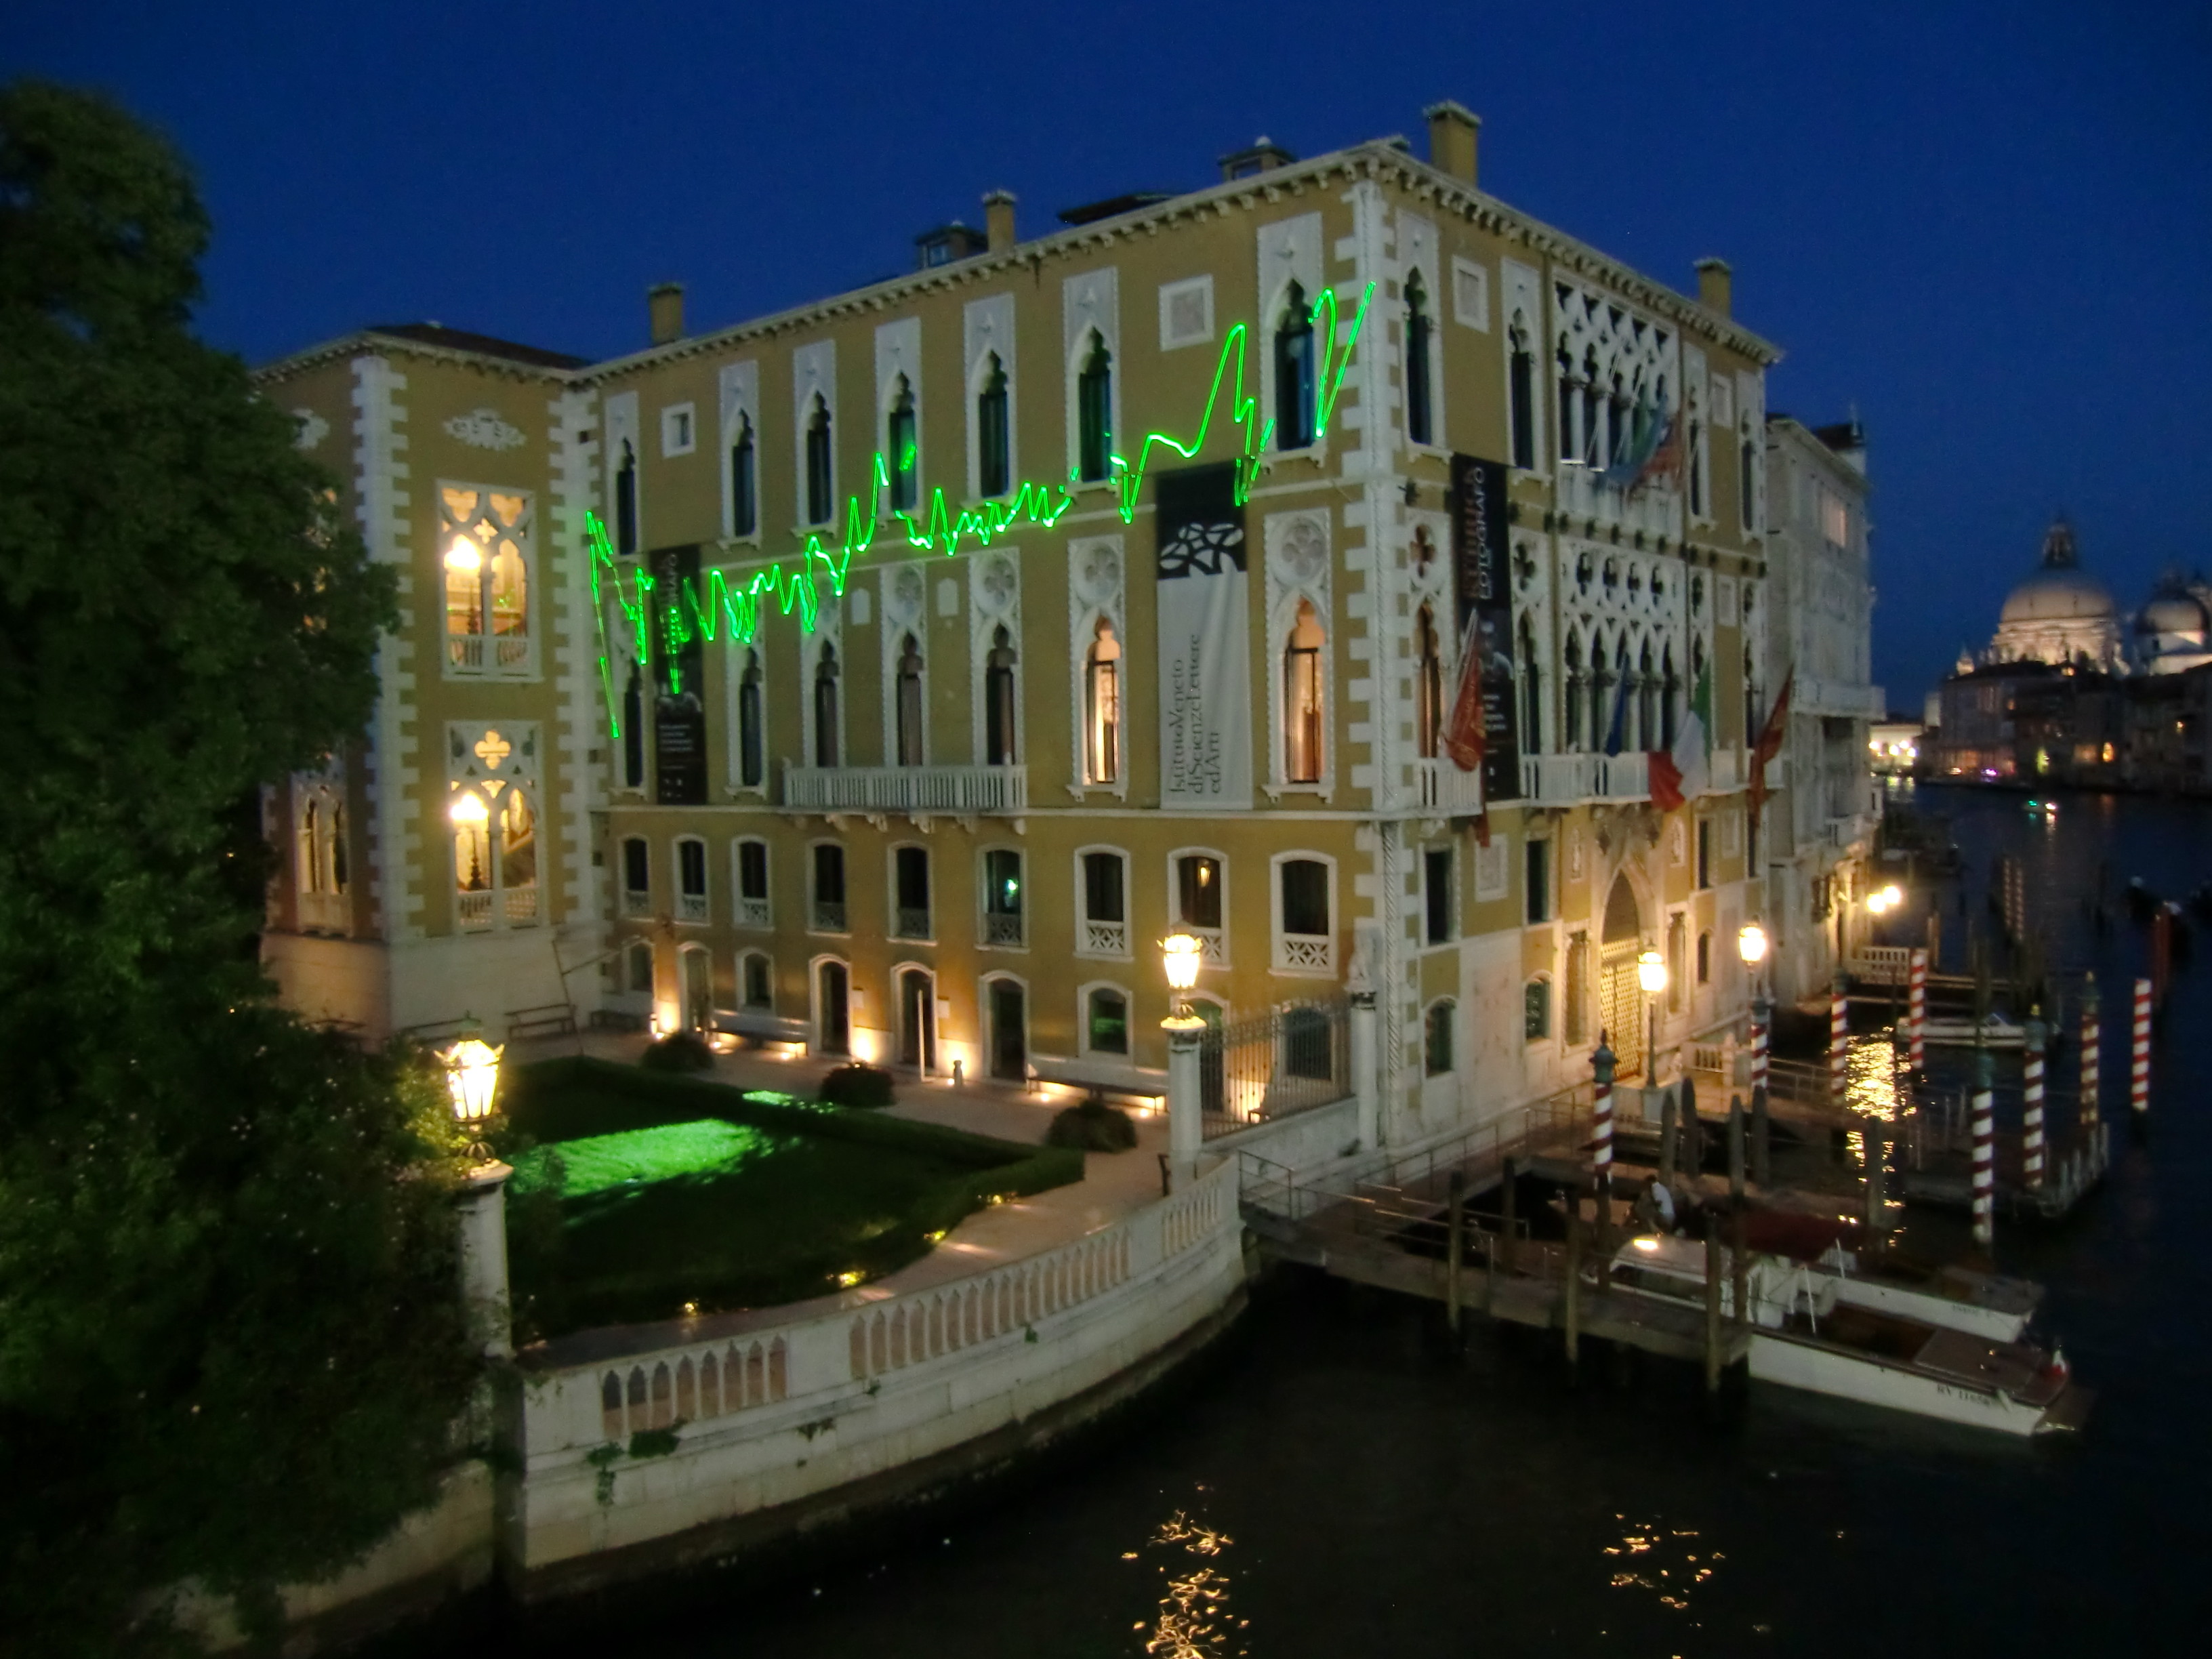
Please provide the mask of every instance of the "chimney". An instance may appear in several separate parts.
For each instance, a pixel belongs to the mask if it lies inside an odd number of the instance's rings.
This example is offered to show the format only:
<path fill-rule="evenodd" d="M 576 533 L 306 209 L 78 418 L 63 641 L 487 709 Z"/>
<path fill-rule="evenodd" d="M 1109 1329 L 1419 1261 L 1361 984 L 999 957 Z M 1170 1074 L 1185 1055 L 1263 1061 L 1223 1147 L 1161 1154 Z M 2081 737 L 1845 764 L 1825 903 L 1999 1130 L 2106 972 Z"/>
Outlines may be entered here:
<path fill-rule="evenodd" d="M 1697 260 L 1695 266 L 1698 281 L 1698 301 L 1705 307 L 1723 317 L 1732 315 L 1732 271 L 1727 262 L 1715 256 Z"/>
<path fill-rule="evenodd" d="M 684 284 L 677 283 L 662 283 L 648 289 L 648 304 L 651 343 L 655 346 L 669 344 L 684 336 Z"/>
<path fill-rule="evenodd" d="M 1430 164 L 1472 187 L 1478 182 L 1478 141 L 1481 119 L 1461 104 L 1447 100 L 1428 106 L 1424 112 L 1428 122 Z"/>
<path fill-rule="evenodd" d="M 1015 213 L 1017 198 L 1012 191 L 995 189 L 983 198 L 986 221 L 988 252 L 997 252 L 1011 250 L 1017 243 Z"/>

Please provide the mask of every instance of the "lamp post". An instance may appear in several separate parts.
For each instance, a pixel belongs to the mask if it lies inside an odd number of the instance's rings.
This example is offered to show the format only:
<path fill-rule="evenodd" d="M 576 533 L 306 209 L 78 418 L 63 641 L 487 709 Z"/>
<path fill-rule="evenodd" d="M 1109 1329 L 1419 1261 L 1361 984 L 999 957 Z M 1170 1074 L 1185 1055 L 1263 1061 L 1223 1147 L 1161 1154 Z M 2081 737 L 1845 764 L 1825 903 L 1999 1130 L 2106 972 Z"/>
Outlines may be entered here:
<path fill-rule="evenodd" d="M 1206 1023 L 1192 1013 L 1188 994 L 1196 984 L 1204 947 L 1195 936 L 1179 933 L 1159 942 L 1165 975 L 1175 998 L 1174 1012 L 1162 1024 L 1168 1040 L 1168 1097 L 1170 1163 L 1173 1180 L 1179 1184 L 1194 1178 L 1203 1138 L 1200 1042 Z"/>
<path fill-rule="evenodd" d="M 1737 948 L 1751 979 L 1752 1056 L 1751 1091 L 1752 1131 L 1752 1180 L 1763 1186 L 1768 1180 L 1767 1078 L 1771 1009 L 1761 969 L 1770 943 L 1762 926 L 1754 921 L 1740 928 Z"/>
<path fill-rule="evenodd" d="M 1659 951 L 1655 948 L 1644 951 L 1638 958 L 1637 968 L 1639 984 L 1650 1003 L 1650 1042 L 1645 1067 L 1647 1086 L 1658 1087 L 1658 1060 L 1661 1008 L 1659 1000 L 1668 984 L 1668 969 Z"/>
<path fill-rule="evenodd" d="M 472 1330 L 487 1357 L 505 1358 L 512 1353 L 507 1265 L 504 1218 L 504 1188 L 514 1170 L 495 1158 L 483 1137 L 495 1106 L 502 1048 L 484 1043 L 471 1017 L 456 1042 L 441 1052 L 454 1116 L 472 1136 L 466 1156 L 471 1160 L 458 1198 L 463 1291 Z"/>

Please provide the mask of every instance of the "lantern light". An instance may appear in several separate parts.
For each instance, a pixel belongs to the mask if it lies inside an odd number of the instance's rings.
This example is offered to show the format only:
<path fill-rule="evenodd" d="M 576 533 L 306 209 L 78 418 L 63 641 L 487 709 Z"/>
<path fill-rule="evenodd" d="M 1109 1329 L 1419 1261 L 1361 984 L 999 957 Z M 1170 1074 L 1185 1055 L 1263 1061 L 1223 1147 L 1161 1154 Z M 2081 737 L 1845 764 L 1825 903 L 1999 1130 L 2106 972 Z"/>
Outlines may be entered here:
<path fill-rule="evenodd" d="M 503 1047 L 486 1044 L 473 1018 L 465 1020 L 459 1039 L 440 1053 L 447 1069 L 448 1090 L 455 1117 L 473 1136 L 469 1149 L 470 1157 L 483 1161 L 492 1156 L 483 1135 L 493 1109 Z"/>
<path fill-rule="evenodd" d="M 1636 963 L 1640 987 L 1648 994 L 1656 994 L 1664 990 L 1668 981 L 1668 969 L 1657 949 L 1649 949 L 1641 953 Z"/>
<path fill-rule="evenodd" d="M 1762 927 L 1755 921 L 1745 924 L 1739 931 L 1738 945 L 1740 956 L 1747 964 L 1755 968 L 1764 958 L 1767 951 L 1768 940 Z"/>
<path fill-rule="evenodd" d="M 1177 995 L 1179 1013 L 1188 1010 L 1187 994 L 1196 985 L 1202 957 L 1202 943 L 1192 934 L 1178 933 L 1160 941 L 1165 974 L 1170 986 Z"/>

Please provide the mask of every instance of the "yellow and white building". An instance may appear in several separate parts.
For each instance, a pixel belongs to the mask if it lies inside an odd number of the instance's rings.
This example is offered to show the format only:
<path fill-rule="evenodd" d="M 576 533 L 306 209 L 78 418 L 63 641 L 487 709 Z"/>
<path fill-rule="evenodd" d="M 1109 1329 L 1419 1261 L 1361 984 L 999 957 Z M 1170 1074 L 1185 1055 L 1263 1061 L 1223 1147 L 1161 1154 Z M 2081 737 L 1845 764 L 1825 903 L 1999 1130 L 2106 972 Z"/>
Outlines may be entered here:
<path fill-rule="evenodd" d="M 1601 1030 L 1633 1073 L 1651 1030 L 1633 958 L 1656 948 L 1671 971 L 1658 1011 L 1662 1056 L 1743 1011 L 1737 927 L 1765 912 L 1747 805 L 1747 744 L 1768 706 L 1765 370 L 1778 349 L 1733 320 L 1727 266 L 1705 261 L 1691 298 L 1482 191 L 1474 117 L 1449 103 L 1430 111 L 1427 160 L 1383 140 L 1298 161 L 1266 143 L 1224 160 L 1218 183 L 1181 196 L 1105 202 L 1024 239 L 1010 196 L 986 198 L 987 230 L 924 237 L 914 273 L 738 326 L 686 334 L 679 289 L 655 290 L 648 349 L 590 365 L 428 325 L 371 329 L 268 367 L 261 381 L 343 481 L 373 555 L 400 572 L 404 621 L 385 647 L 380 708 L 359 744 L 271 798 L 271 830 L 295 849 L 272 899 L 268 960 L 297 1005 L 377 1032 L 544 1008 L 720 1027 L 942 1075 L 1148 1075 L 1164 1065 L 1160 937 L 1189 930 L 1205 943 L 1198 1011 L 1229 1024 L 1376 990 L 1381 1134 L 1402 1143 L 1583 1079 Z M 1644 753 L 1672 744 L 1702 675 L 1711 680 L 1710 788 L 1671 812 L 1651 804 Z M 1449 757 L 1463 639 L 1482 641 L 1492 695 L 1483 769 Z"/>

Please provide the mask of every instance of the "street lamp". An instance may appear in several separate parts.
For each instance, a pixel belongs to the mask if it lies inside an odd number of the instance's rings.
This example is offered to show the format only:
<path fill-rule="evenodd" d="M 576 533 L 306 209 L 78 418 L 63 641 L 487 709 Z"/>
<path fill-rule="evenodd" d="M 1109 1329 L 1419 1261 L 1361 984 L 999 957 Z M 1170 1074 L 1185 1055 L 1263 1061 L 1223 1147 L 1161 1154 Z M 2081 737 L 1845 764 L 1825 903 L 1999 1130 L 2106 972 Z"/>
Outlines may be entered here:
<path fill-rule="evenodd" d="M 1176 993 L 1176 1015 L 1186 1018 L 1190 1013 L 1188 994 L 1196 985 L 1202 958 L 1202 944 L 1195 936 L 1187 933 L 1176 933 L 1160 941 L 1166 978 L 1171 989 Z"/>
<path fill-rule="evenodd" d="M 1638 958 L 1637 968 L 1639 983 L 1650 1001 L 1650 1046 L 1646 1060 L 1646 1080 L 1652 1087 L 1657 1085 L 1660 1012 L 1659 998 L 1668 984 L 1668 969 L 1659 951 L 1654 948 L 1644 951 Z"/>
<path fill-rule="evenodd" d="M 1771 1006 L 1764 993 L 1764 983 L 1760 969 L 1769 949 L 1769 941 L 1762 926 L 1757 921 L 1746 923 L 1739 931 L 1737 946 L 1750 980 L 1752 1030 L 1752 1082 L 1754 1103 L 1766 1081 Z"/>
<path fill-rule="evenodd" d="M 475 1020 L 466 1019 L 459 1039 L 441 1052 L 454 1118 L 472 1135 L 467 1155 L 477 1163 L 489 1162 L 494 1155 L 483 1138 L 493 1109 L 503 1046 L 497 1048 L 483 1042 Z"/>

